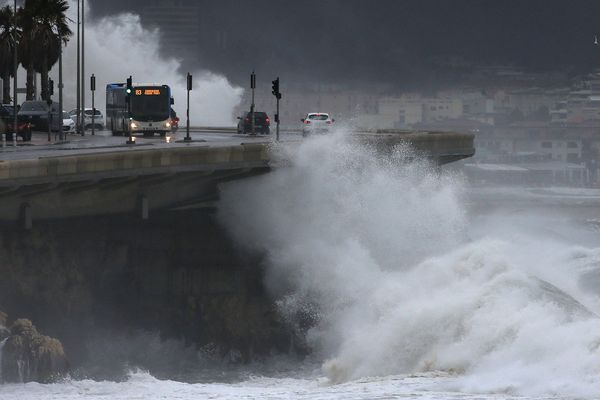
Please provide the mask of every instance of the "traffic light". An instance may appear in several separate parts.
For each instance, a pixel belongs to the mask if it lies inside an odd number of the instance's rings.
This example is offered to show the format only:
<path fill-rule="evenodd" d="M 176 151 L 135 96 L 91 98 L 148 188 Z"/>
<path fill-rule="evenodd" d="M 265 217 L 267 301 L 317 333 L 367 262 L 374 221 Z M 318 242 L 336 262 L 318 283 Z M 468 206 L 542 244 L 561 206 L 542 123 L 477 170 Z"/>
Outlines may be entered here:
<path fill-rule="evenodd" d="M 272 93 L 278 100 L 282 97 L 280 92 L 279 89 L 279 77 L 275 79 L 277 80 L 272 81 Z"/>
<path fill-rule="evenodd" d="M 91 91 L 95 91 L 96 89 L 96 79 L 94 74 L 92 74 L 90 78 L 90 89 Z"/>
<path fill-rule="evenodd" d="M 52 96 L 54 93 L 54 82 L 53 80 L 49 78 L 48 81 L 48 90 L 49 96 Z"/>
<path fill-rule="evenodd" d="M 127 77 L 126 86 L 126 92 L 127 94 L 131 94 L 132 92 L 132 78 L 131 75 L 128 79 Z"/>
<path fill-rule="evenodd" d="M 132 91 L 132 77 L 130 76 L 126 81 L 126 99 L 125 97 L 126 103 L 129 103 Z"/>
<path fill-rule="evenodd" d="M 190 91 L 192 90 L 192 76 L 189 72 L 187 75 L 187 90 Z"/>

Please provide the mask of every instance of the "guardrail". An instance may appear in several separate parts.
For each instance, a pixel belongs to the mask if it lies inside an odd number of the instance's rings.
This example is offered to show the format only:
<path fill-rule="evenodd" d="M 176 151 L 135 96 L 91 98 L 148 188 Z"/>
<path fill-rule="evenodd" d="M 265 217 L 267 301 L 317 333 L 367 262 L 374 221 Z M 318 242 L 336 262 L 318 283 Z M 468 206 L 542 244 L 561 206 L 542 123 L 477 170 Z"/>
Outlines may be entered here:
<path fill-rule="evenodd" d="M 358 128 L 350 128 L 352 133 L 360 133 L 383 134 L 413 134 L 417 133 L 436 134 L 452 134 L 457 132 L 451 131 L 444 131 L 440 130 L 430 131 L 419 130 L 403 129 L 380 129 Z M 190 130 L 199 131 L 233 132 L 237 132 L 237 127 L 233 126 L 194 126 L 189 128 Z M 280 129 L 290 132 L 301 132 L 302 128 L 292 127 L 283 127 Z"/>

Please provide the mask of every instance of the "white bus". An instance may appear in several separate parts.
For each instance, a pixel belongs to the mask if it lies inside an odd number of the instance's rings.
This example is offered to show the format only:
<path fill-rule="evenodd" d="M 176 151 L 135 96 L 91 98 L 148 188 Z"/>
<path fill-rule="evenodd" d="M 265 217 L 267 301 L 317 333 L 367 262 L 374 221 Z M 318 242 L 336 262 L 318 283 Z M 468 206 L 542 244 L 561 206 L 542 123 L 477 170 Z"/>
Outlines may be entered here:
<path fill-rule="evenodd" d="M 126 100 L 127 96 L 125 83 L 113 83 L 106 86 L 106 127 L 111 130 L 113 135 L 124 135 L 142 133 L 146 136 L 158 133 L 162 136 L 171 131 L 172 126 L 171 117 L 171 106 L 173 102 L 169 85 L 141 85 L 135 84 L 132 88 L 129 108 Z"/>

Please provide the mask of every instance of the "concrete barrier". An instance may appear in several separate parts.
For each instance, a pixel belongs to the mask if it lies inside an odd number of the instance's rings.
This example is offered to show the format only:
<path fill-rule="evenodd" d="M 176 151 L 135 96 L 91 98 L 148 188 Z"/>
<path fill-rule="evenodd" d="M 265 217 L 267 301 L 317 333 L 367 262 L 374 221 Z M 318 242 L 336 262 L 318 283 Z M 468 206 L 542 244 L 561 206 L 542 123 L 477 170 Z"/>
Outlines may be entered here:
<path fill-rule="evenodd" d="M 217 196 L 219 182 L 234 179 L 240 179 L 268 172 L 271 168 L 271 138 L 266 140 L 247 143 L 224 144 L 216 142 L 212 145 L 200 142 L 190 145 L 178 144 L 171 146 L 127 148 L 122 146 L 114 148 L 88 149 L 81 153 L 66 155 L 38 157 L 32 152 L 31 158 L 0 161 L 0 221 L 12 221 L 20 219 L 25 227 L 31 227 L 31 220 L 42 219 L 138 212 L 143 219 L 157 210 L 188 206 Z M 440 165 L 474 155 L 473 134 L 429 132 L 386 131 L 382 132 L 354 132 L 354 139 L 373 144 L 383 152 L 390 151 L 398 144 L 409 144 L 419 155 L 430 158 L 435 164 Z M 297 140 L 283 143 L 292 146 L 302 142 Z"/>

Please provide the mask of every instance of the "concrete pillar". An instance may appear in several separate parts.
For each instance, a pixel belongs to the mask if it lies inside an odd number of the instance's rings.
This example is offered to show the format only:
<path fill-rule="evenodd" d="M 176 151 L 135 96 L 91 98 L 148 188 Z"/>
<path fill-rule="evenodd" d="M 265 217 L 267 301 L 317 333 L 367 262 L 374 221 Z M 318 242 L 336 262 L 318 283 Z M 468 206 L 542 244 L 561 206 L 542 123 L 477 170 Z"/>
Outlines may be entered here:
<path fill-rule="evenodd" d="M 31 205 L 28 203 L 22 203 L 21 205 L 20 216 L 22 227 L 27 230 L 30 230 L 32 227 L 32 212 Z"/>
<path fill-rule="evenodd" d="M 139 207 L 140 216 L 142 220 L 147 220 L 149 217 L 149 203 L 148 198 L 144 195 L 140 196 Z"/>

